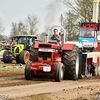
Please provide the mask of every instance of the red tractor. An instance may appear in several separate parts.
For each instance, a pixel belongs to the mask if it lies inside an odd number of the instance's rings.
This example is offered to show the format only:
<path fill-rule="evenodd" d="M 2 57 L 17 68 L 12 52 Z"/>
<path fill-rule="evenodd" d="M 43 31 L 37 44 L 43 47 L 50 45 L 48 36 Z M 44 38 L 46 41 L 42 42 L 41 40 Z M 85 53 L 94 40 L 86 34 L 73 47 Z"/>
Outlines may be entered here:
<path fill-rule="evenodd" d="M 79 46 L 77 46 L 73 44 L 71 44 L 65 43 L 65 31 L 63 27 L 61 26 L 53 26 L 55 27 L 59 27 L 63 29 L 63 34 L 60 33 L 59 35 L 61 36 L 61 40 L 60 44 L 56 41 L 47 39 L 49 40 L 46 42 L 36 42 L 34 48 L 34 50 L 31 50 L 30 53 L 30 59 L 27 63 L 25 67 L 25 79 L 27 80 L 31 80 L 35 77 L 40 75 L 41 76 L 53 76 L 55 77 L 55 81 L 58 81 L 59 82 L 64 79 L 70 79 L 74 80 L 78 79 L 80 75 L 79 70 L 80 65 L 79 64 L 80 51 L 78 47 Z M 51 27 L 50 30 L 54 28 L 52 27 Z M 49 38 L 49 33 L 48 36 Z"/>

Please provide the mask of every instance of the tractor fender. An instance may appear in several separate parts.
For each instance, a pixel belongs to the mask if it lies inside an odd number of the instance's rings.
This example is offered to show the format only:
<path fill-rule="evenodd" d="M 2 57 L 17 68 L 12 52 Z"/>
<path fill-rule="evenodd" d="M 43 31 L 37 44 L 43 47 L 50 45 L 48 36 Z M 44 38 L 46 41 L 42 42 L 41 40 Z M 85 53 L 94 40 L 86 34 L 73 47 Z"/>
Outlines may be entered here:
<path fill-rule="evenodd" d="M 36 42 L 34 46 L 34 48 L 39 48 L 39 45 L 42 44 L 47 44 L 49 43 L 41 42 Z"/>
<path fill-rule="evenodd" d="M 34 46 L 34 48 L 39 48 L 39 43 L 37 41 Z"/>
<path fill-rule="evenodd" d="M 73 48 L 74 44 L 65 43 L 62 48 L 62 50 L 73 50 Z"/>

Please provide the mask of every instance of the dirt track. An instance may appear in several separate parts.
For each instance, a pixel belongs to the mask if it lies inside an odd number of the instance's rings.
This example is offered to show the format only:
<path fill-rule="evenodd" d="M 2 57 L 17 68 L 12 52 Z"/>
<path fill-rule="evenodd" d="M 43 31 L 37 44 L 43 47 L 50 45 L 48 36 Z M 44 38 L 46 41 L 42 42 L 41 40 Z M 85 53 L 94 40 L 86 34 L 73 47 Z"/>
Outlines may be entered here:
<path fill-rule="evenodd" d="M 24 70 L 18 70 L 14 71 L 0 71 L 0 94 L 3 95 L 1 94 L 9 95 L 9 96 L 8 100 L 72 100 L 70 99 L 75 100 L 100 100 L 100 98 L 98 99 L 96 99 L 96 95 L 99 94 L 100 96 L 100 76 L 96 77 L 89 78 L 85 78 L 74 81 L 70 80 L 66 80 L 61 82 L 54 82 L 54 79 L 49 78 L 36 78 L 31 81 L 26 81 L 24 77 Z"/>
<path fill-rule="evenodd" d="M 24 70 L 17 70 L 15 71 L 0 71 L 0 88 L 3 87 L 8 87 L 15 86 L 26 85 L 35 84 L 39 83 L 37 84 L 42 83 L 52 81 L 52 79 L 47 80 L 49 79 L 36 79 L 36 78 L 31 81 L 26 81 L 24 75 Z"/>

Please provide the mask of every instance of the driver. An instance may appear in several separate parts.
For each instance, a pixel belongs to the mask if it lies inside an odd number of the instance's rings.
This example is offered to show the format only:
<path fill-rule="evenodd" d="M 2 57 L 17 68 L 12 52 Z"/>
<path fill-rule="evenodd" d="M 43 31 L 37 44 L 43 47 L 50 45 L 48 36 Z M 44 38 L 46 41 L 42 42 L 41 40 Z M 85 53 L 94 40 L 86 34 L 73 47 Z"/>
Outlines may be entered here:
<path fill-rule="evenodd" d="M 88 32 L 90 31 L 86 31 L 85 35 L 83 36 L 85 37 L 89 38 L 87 37 L 92 37 L 92 35 Z"/>
<path fill-rule="evenodd" d="M 54 29 L 54 35 L 51 36 L 51 40 L 57 40 L 57 42 L 60 42 L 60 39 L 58 33 L 57 35 L 58 31 L 57 29 Z"/>

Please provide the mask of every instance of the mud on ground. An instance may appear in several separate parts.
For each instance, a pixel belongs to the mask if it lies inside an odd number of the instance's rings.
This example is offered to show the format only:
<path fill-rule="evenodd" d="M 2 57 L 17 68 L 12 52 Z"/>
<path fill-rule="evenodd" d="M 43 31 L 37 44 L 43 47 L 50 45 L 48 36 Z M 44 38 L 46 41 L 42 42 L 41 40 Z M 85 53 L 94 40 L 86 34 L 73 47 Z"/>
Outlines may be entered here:
<path fill-rule="evenodd" d="M 17 70 L 7 71 L 0 71 L 0 88 L 3 87 L 10 87 L 14 86 L 27 85 L 34 84 L 38 84 L 46 82 L 53 81 L 52 79 L 47 79 L 43 78 L 45 79 L 41 78 L 43 79 L 39 78 L 41 79 L 37 78 L 36 80 L 36 78 L 32 80 L 27 80 L 29 81 L 25 80 L 24 71 L 22 68 L 21 70 Z"/>

